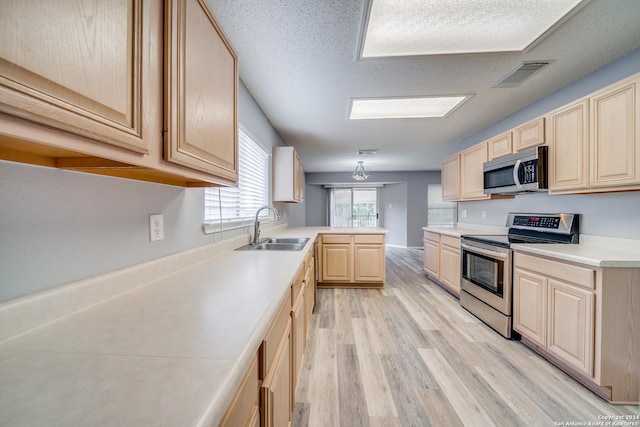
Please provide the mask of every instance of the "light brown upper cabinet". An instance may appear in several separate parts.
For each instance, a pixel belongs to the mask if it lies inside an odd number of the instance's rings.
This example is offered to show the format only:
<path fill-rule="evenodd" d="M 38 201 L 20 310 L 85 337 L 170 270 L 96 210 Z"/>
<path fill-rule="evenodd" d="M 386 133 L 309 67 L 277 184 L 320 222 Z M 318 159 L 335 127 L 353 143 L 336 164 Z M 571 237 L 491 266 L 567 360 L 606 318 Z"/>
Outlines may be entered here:
<path fill-rule="evenodd" d="M 562 108 L 551 113 L 548 118 L 548 133 L 547 140 L 549 142 L 548 169 L 549 191 L 580 190 L 588 188 L 589 140 L 588 108 L 589 108 L 588 100 L 584 99 L 568 106 Z"/>
<path fill-rule="evenodd" d="M 273 192 L 272 197 L 273 201 L 300 203 L 304 200 L 304 170 L 301 162 L 294 148 L 286 146 L 274 147 L 272 153 L 272 168 L 273 172 L 272 187 Z"/>
<path fill-rule="evenodd" d="M 540 117 L 515 128 L 509 131 L 496 136 L 487 141 L 488 147 L 488 160 L 492 160 L 499 157 L 521 151 L 525 149 L 544 144 L 545 143 L 544 122 L 544 117 Z"/>
<path fill-rule="evenodd" d="M 549 164 L 549 190 L 553 193 L 575 193 L 636 190 L 640 189 L 640 133 L 638 129 L 640 121 L 640 98 L 637 92 L 639 76 L 635 75 L 599 91 L 573 104 L 550 113 L 548 120 Z"/>
<path fill-rule="evenodd" d="M 31 2 L 8 0 L 1 3 L 0 22 L 0 159 L 44 166 L 181 186 L 235 185 L 236 181 L 237 68 L 236 57 L 203 2 L 196 0 L 123 0 L 107 3 L 96 0 L 61 0 L 54 2 Z M 165 95 L 168 108 L 164 110 Z"/>
<path fill-rule="evenodd" d="M 488 151 L 488 160 L 492 160 L 499 157 L 513 153 L 512 133 L 513 132 L 509 131 L 496 136 L 492 138 L 487 141 Z"/>
<path fill-rule="evenodd" d="M 237 113 L 236 104 L 238 85 L 237 57 L 208 8 L 204 0 L 168 0 L 166 4 L 165 103 L 166 136 L 165 141 L 165 157 L 168 161 L 232 180 L 237 180 Z"/>
<path fill-rule="evenodd" d="M 636 77 L 600 91 L 590 97 L 590 143 L 591 147 L 590 158 L 590 188 L 595 189 L 604 188 L 615 189 L 627 186 L 640 187 L 640 97 L 637 92 L 639 79 Z"/>
<path fill-rule="evenodd" d="M 446 201 L 456 201 L 460 200 L 461 191 L 460 193 L 461 186 L 460 177 L 460 155 L 459 153 L 445 159 L 442 164 L 441 172 L 442 192 L 442 199 Z"/>
<path fill-rule="evenodd" d="M 541 117 L 526 123 L 516 128 L 512 131 L 513 139 L 513 152 L 518 152 L 525 149 L 544 144 L 545 142 L 545 117 Z"/>
<path fill-rule="evenodd" d="M 148 153 L 150 142 L 143 133 L 143 81 L 150 70 L 144 66 L 142 55 L 146 48 L 143 42 L 143 0 L 120 1 L 116 2 L 64 0 L 52 2 L 27 2 L 20 0 L 2 1 L 0 20 L 0 111 L 35 122 L 72 132 L 138 153 Z"/>
<path fill-rule="evenodd" d="M 484 184 L 483 165 L 488 159 L 487 143 L 483 142 L 475 145 L 465 150 L 460 153 L 461 200 L 478 200 L 487 199 L 491 196 L 484 194 Z"/>
<path fill-rule="evenodd" d="M 455 201 L 486 200 L 491 198 L 504 197 L 499 195 L 492 196 L 484 193 L 484 182 L 483 165 L 488 159 L 488 141 L 484 141 L 445 159 L 442 164 L 441 176 L 442 188 L 442 200 Z"/>

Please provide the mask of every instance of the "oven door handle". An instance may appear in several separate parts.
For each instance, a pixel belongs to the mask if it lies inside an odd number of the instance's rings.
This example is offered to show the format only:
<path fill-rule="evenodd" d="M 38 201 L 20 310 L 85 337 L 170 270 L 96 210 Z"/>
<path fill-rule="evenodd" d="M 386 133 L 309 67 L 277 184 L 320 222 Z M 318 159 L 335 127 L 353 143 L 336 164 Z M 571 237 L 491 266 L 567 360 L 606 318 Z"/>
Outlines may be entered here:
<path fill-rule="evenodd" d="M 461 248 L 464 249 L 468 250 L 469 252 L 473 252 L 485 255 L 496 258 L 507 259 L 508 255 L 503 253 L 486 249 L 479 248 L 474 246 L 468 245 L 464 243 L 461 243 Z"/>

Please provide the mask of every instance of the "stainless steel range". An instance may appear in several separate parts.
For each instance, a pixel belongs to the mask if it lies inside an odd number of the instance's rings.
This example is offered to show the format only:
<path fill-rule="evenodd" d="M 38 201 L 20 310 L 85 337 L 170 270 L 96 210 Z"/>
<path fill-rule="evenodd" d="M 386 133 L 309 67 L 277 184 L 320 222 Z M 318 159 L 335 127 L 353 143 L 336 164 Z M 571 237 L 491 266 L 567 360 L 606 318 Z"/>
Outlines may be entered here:
<path fill-rule="evenodd" d="M 462 255 L 461 260 L 461 287 L 460 302 L 462 306 L 502 335 L 508 338 L 515 338 L 512 328 L 512 254 L 511 245 L 517 243 L 549 243 L 570 244 L 579 242 L 579 214 L 540 214 L 510 213 L 507 219 L 508 235 L 463 235 L 461 242 Z"/>

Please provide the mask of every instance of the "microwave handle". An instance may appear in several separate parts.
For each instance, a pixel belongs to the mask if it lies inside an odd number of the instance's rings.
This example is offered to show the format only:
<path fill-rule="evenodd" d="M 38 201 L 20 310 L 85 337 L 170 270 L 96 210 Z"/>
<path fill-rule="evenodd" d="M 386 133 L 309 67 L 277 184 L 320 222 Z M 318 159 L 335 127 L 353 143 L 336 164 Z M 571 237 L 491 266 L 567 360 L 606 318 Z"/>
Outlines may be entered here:
<path fill-rule="evenodd" d="M 520 182 L 518 176 L 519 169 L 521 165 L 522 161 L 521 159 L 518 159 L 515 164 L 513 170 L 513 176 L 514 182 L 516 186 L 519 190 L 523 188 L 523 186 Z"/>

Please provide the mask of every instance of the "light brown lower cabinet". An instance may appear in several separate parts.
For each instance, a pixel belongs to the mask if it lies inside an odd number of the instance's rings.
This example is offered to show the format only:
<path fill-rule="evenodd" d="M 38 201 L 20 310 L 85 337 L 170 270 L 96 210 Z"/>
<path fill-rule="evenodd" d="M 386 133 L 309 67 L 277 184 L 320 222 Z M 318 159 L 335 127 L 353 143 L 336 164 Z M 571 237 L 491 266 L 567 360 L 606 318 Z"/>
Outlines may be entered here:
<path fill-rule="evenodd" d="M 306 298 L 306 288 L 299 293 L 298 297 L 293 306 L 291 314 L 292 324 L 291 351 L 292 355 L 291 370 L 291 401 L 292 408 L 295 401 L 295 390 L 297 385 L 301 370 L 306 341 L 306 306 L 305 302 Z"/>
<path fill-rule="evenodd" d="M 636 308 L 640 297 L 640 268 L 593 267 L 517 252 L 514 255 L 514 329 L 522 335 L 522 342 L 570 374 L 579 381 L 610 402 L 618 404 L 638 404 L 640 385 L 640 324 L 640 311 Z"/>
<path fill-rule="evenodd" d="M 275 357 L 274 364 L 266 375 L 261 388 L 262 418 L 262 426 L 269 427 L 278 427 L 289 426 L 291 423 L 292 408 L 291 401 L 292 390 L 291 385 L 291 323 L 288 319 L 286 330 L 277 349 Z"/>
<path fill-rule="evenodd" d="M 460 258 L 461 254 L 460 247 L 460 239 L 458 238 L 447 236 L 442 236 L 440 250 L 440 282 L 444 285 L 452 292 L 459 297 L 460 294 Z"/>
<path fill-rule="evenodd" d="M 443 235 L 425 230 L 423 239 L 424 245 L 424 263 L 423 268 L 429 277 L 433 279 L 447 290 L 459 298 L 460 294 L 460 238 Z"/>
<path fill-rule="evenodd" d="M 350 287 L 379 288 L 384 286 L 385 274 L 385 257 L 384 234 L 328 234 L 320 236 L 320 256 L 319 265 L 320 270 L 319 287 Z"/>
<path fill-rule="evenodd" d="M 233 399 L 220 424 L 220 427 L 255 426 L 259 426 L 260 420 L 260 393 L 258 363 L 258 354 L 255 355 Z"/>
<path fill-rule="evenodd" d="M 315 244 L 306 255 L 289 290 L 283 299 L 256 356 L 251 363 L 233 399 L 224 416 L 220 426 L 275 427 L 289 426 L 291 422 L 297 384 L 300 376 L 315 299 Z"/>

